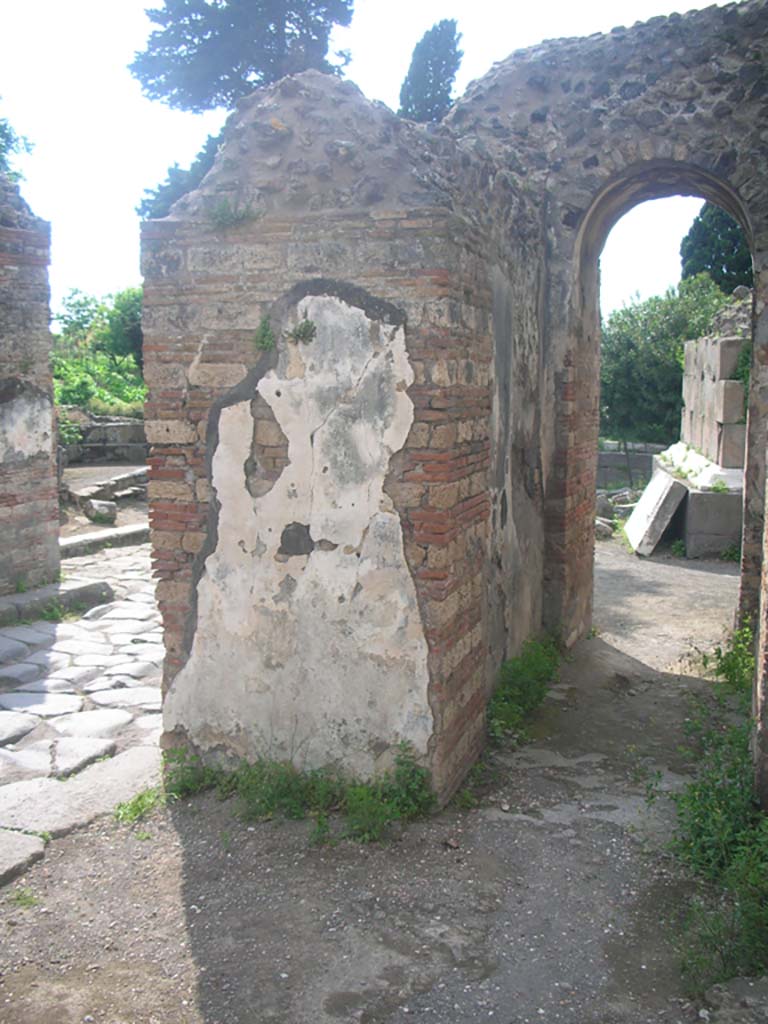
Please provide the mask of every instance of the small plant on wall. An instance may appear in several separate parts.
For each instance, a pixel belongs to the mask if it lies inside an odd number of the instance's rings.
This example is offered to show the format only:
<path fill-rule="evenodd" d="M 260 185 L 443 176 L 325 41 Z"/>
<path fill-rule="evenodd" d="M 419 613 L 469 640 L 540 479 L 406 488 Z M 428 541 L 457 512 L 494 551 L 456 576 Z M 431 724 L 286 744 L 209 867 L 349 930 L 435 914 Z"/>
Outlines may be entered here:
<path fill-rule="evenodd" d="M 289 334 L 289 339 L 295 343 L 301 342 L 307 344 L 313 341 L 317 332 L 316 324 L 310 320 L 305 312 L 303 318 L 295 328 Z"/>
<path fill-rule="evenodd" d="M 269 316 L 264 316 L 261 320 L 258 328 L 254 336 L 254 346 L 261 351 L 268 351 L 275 348 L 275 336 L 271 324 Z"/>

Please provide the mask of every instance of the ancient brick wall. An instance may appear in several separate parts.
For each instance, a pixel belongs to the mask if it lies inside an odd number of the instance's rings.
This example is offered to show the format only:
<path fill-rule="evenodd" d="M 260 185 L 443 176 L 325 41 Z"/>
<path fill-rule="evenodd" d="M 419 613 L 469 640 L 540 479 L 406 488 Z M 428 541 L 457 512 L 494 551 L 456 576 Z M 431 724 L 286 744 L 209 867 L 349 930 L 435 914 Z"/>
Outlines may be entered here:
<path fill-rule="evenodd" d="M 49 226 L 31 214 L 14 183 L 0 175 L 0 594 L 50 581 L 58 575 L 59 561 L 58 534 L 58 493 L 55 461 L 50 353 L 48 268 L 49 258 Z"/>
<path fill-rule="evenodd" d="M 153 537 L 167 641 L 166 728 L 206 753 L 257 754 L 279 734 L 278 751 L 292 755 L 286 731 L 305 708 L 319 746 L 367 771 L 384 765 L 398 739 L 410 740 L 432 769 L 441 796 L 449 794 L 482 744 L 484 706 L 499 662 L 545 624 L 572 644 L 590 627 L 599 377 L 598 255 L 610 229 L 623 213 L 645 199 L 690 192 L 721 203 L 748 232 L 755 260 L 754 349 L 746 464 L 742 608 L 754 611 L 762 563 L 768 364 L 766 296 L 768 197 L 762 127 L 768 102 L 768 3 L 751 0 L 579 40 L 558 40 L 513 55 L 474 84 L 441 126 L 425 128 L 403 122 L 347 84 L 308 72 L 250 97 L 232 114 L 214 167 L 199 188 L 144 231 L 145 331 Z M 365 318 L 373 359 L 392 359 L 398 374 L 381 376 L 377 401 L 357 408 L 341 431 L 336 411 L 316 425 L 321 435 L 332 421 L 348 459 L 336 462 L 332 482 L 297 473 L 324 376 L 339 408 L 352 408 L 360 317 Z M 375 711 L 364 713 L 353 680 L 339 691 L 328 646 L 299 662 L 295 638 L 310 580 L 330 625 L 314 631 L 324 639 L 346 629 L 363 655 L 356 684 Z M 391 529 L 392 565 L 359 542 L 341 543 L 317 531 L 323 523 L 335 537 L 345 502 L 332 494 L 351 495 L 350 466 L 362 462 L 368 520 L 365 537 L 376 535 L 379 514 Z M 373 565 L 373 574 L 337 595 L 341 619 L 326 598 L 349 568 L 339 552 Z M 318 356 L 296 344 L 292 334 L 307 310 L 317 310 Z M 246 589 L 245 551 L 255 553 L 258 579 L 281 579 L 267 600 Z M 285 543 L 260 536 L 278 492 L 284 495 Z M 373 610 L 385 569 L 398 596 L 387 625 Z M 300 378 L 304 421 L 283 409 L 283 390 Z M 262 693 L 277 695 L 279 726 L 267 738 Z M 266 316 L 274 329 L 275 349 L 259 352 Z M 229 638 L 240 654 L 217 673 Z M 414 693 L 399 690 L 407 654 Z M 288 637 L 283 660 L 273 648 L 280 631 Z M 285 687 L 274 685 L 289 662 L 295 670 Z M 308 509 L 303 520 L 287 515 L 293 501 Z M 355 619 L 356 584 L 368 613 Z M 333 373 L 326 353 L 335 345 L 340 358 Z M 412 715 L 383 714 L 387 701 Z M 347 692 L 352 723 L 339 714 Z M 315 689 L 289 682 L 311 675 Z M 376 658 L 387 681 L 377 688 Z"/>

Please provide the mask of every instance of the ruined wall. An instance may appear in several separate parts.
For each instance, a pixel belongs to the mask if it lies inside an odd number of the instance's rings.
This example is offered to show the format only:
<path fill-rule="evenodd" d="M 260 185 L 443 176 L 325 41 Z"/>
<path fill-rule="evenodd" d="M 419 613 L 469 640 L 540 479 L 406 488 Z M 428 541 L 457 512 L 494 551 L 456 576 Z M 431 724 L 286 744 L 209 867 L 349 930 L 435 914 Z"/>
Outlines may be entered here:
<path fill-rule="evenodd" d="M 48 267 L 49 259 L 49 226 L 31 214 L 14 183 L 0 174 L 0 594 L 53 580 L 59 569 L 57 482 L 55 460 L 50 356 Z"/>
<path fill-rule="evenodd" d="M 686 343 L 683 382 L 683 408 L 681 418 L 681 441 L 698 450 L 714 463 L 725 468 L 743 468 L 746 436 L 746 405 L 744 384 L 737 376 L 742 352 L 751 348 L 752 322 L 752 298 L 747 288 L 746 293 L 735 305 L 727 307 L 716 317 L 709 335 Z"/>
<path fill-rule="evenodd" d="M 300 765 L 342 760 L 364 775 L 387 763 L 397 742 L 406 738 L 431 766 L 441 794 L 455 786 L 482 746 L 485 702 L 499 663 L 515 643 L 540 626 L 543 559 L 539 423 L 536 259 L 525 259 L 525 247 L 538 244 L 538 232 L 503 175 L 495 184 L 499 204 L 468 215 L 466 206 L 489 177 L 486 160 L 366 102 L 353 85 L 309 72 L 243 102 L 229 122 L 226 142 L 202 188 L 178 204 L 170 218 L 144 227 L 145 355 L 154 562 L 167 643 L 165 720 L 171 744 L 185 738 L 205 753 L 290 756 Z M 306 313 L 318 333 L 307 343 L 290 338 Z M 257 348 L 265 316 L 276 341 L 273 351 Z M 490 416 L 496 387 L 509 397 L 501 417 Z M 527 577 L 517 605 L 513 573 Z M 521 237 L 511 237 L 510 224 L 517 217 Z"/>
<path fill-rule="evenodd" d="M 768 111 L 768 0 L 751 0 L 579 40 L 558 40 L 514 54 L 471 87 L 443 125 L 424 128 L 403 122 L 348 84 L 312 73 L 290 78 L 245 100 L 230 118 L 215 166 L 197 190 L 144 230 L 145 336 L 154 556 L 166 634 L 166 722 L 171 742 L 186 738 L 205 753 L 263 753 L 270 742 L 299 761 L 348 756 L 363 772 L 384 764 L 397 740 L 410 739 L 432 769 L 439 794 L 448 795 L 482 745 L 485 704 L 498 664 L 544 624 L 573 643 L 590 627 L 599 372 L 598 257 L 608 233 L 623 213 L 646 198 L 693 193 L 724 205 L 746 228 L 755 260 L 755 344 L 747 444 L 742 608 L 754 610 L 761 567 L 768 401 L 768 196 L 763 129 Z M 307 474 L 290 490 L 319 394 L 324 387 L 342 403 L 356 391 L 355 323 L 368 332 L 371 351 L 391 352 L 394 375 L 381 377 L 382 394 L 405 393 L 388 420 L 367 405 L 344 436 L 366 471 L 350 490 L 340 463 L 329 482 Z M 335 522 L 331 494 L 359 502 L 361 489 L 381 496 L 378 513 L 367 503 L 369 526 L 386 517 L 392 562 L 359 542 L 360 524 L 325 537 L 313 531 Z M 318 317 L 318 353 L 332 349 L 338 366 L 301 354 L 302 378 L 288 334 L 306 307 Z M 385 577 L 398 588 L 386 621 L 373 618 L 374 595 Z M 278 390 L 300 377 L 301 412 L 287 419 Z M 272 355 L 253 348 L 265 315 L 277 331 Z M 336 677 L 355 647 L 360 685 Z M 368 633 L 354 617 L 355 600 L 370 610 Z M 306 615 L 317 647 L 296 642 Z M 362 561 L 369 578 L 348 570 L 347 557 Z M 307 716 L 295 744 L 286 731 Z M 383 656 L 380 693 L 372 665 Z M 352 718 L 337 719 L 347 700 Z M 295 500 L 304 518 L 287 513 Z"/>

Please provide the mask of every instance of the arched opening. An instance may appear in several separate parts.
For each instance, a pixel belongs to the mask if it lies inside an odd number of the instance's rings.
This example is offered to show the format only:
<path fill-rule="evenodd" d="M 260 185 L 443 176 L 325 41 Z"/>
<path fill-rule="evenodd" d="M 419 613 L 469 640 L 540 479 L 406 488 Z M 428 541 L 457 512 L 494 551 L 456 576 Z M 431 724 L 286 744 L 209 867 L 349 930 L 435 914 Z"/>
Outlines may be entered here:
<path fill-rule="evenodd" d="M 654 160 L 636 166 L 607 185 L 594 199 L 579 226 L 575 245 L 570 307 L 568 311 L 570 353 L 566 358 L 566 368 L 570 370 L 572 405 L 569 411 L 571 430 L 563 435 L 564 491 L 572 497 L 571 523 L 566 524 L 561 549 L 564 555 L 566 580 L 573 583 L 564 617 L 573 639 L 590 624 L 593 580 L 591 565 L 585 565 L 584 538 L 590 535 L 594 510 L 590 502 L 594 493 L 595 477 L 587 465 L 587 451 L 597 452 L 599 423 L 599 359 L 601 332 L 599 297 L 599 258 L 611 228 L 632 208 L 648 200 L 677 195 L 701 197 L 725 209 L 740 225 L 754 255 L 754 243 L 748 210 L 733 189 L 716 175 L 688 163 Z M 745 530 L 744 543 L 745 554 L 748 558 L 763 528 L 761 523 Z M 569 537 L 580 536 L 582 543 L 569 542 Z M 753 451 L 747 458 L 757 459 L 758 453 Z"/>

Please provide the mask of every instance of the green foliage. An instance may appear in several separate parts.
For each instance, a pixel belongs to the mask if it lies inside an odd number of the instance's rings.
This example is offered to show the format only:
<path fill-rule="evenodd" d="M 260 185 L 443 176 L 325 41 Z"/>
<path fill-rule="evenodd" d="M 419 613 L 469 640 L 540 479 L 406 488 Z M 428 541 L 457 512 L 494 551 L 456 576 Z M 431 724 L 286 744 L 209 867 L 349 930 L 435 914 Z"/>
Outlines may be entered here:
<path fill-rule="evenodd" d="M 748 625 L 734 631 L 725 646 L 716 647 L 713 655 L 704 658 L 705 668 L 711 669 L 718 682 L 721 706 L 732 709 L 734 696 L 742 718 L 733 724 L 733 711 L 725 718 L 699 713 L 694 726 L 699 738 L 699 764 L 695 779 L 673 798 L 677 812 L 677 828 L 672 850 L 712 887 L 695 905 L 687 924 L 683 953 L 683 970 L 694 991 L 741 974 L 762 974 L 768 966 L 768 820 L 755 803 L 750 739 L 753 726 L 748 716 L 755 663 L 753 637 Z"/>
<path fill-rule="evenodd" d="M 714 481 L 710 489 L 713 493 L 728 493 L 729 489 L 728 486 L 724 480 L 719 479 Z"/>
<path fill-rule="evenodd" d="M 61 326 L 61 333 L 54 338 L 52 361 L 56 405 L 70 405 L 89 409 L 94 412 L 122 415 L 141 415 L 146 389 L 141 376 L 141 312 L 142 288 L 129 288 L 102 300 L 73 289 L 65 298 L 56 319 Z"/>
<path fill-rule="evenodd" d="M 213 165 L 222 137 L 222 132 L 215 136 L 208 136 L 204 145 L 188 169 L 184 170 L 176 163 L 168 169 L 166 180 L 154 189 L 145 189 L 144 197 L 136 209 L 137 213 L 144 219 L 166 217 L 174 203 L 185 194 L 197 188 Z"/>
<path fill-rule="evenodd" d="M 291 331 L 289 336 L 292 341 L 296 343 L 302 342 L 309 343 L 313 341 L 316 336 L 317 330 L 316 324 L 308 318 L 305 312 L 304 317 L 296 327 Z"/>
<path fill-rule="evenodd" d="M 232 108 L 240 98 L 287 75 L 313 68 L 326 72 L 338 70 L 327 59 L 330 34 L 335 25 L 349 26 L 352 16 L 353 0 L 174 0 L 163 0 L 160 6 L 146 12 L 157 28 L 151 33 L 145 51 L 137 53 L 130 69 L 149 98 L 162 100 L 174 108 L 198 112 L 221 106 Z"/>
<path fill-rule="evenodd" d="M 275 336 L 271 326 L 271 322 L 269 316 L 263 316 L 253 339 L 256 348 L 263 351 L 273 350 L 275 346 Z"/>
<path fill-rule="evenodd" d="M 0 172 L 12 180 L 18 180 L 20 174 L 12 168 L 12 159 L 14 155 L 30 152 L 31 147 L 27 139 L 17 133 L 6 118 L 0 116 Z"/>
<path fill-rule="evenodd" d="M 729 301 L 706 273 L 681 282 L 678 289 L 670 288 L 664 295 L 637 302 L 613 313 L 603 325 L 601 353 L 601 434 L 624 441 L 634 440 L 669 444 L 679 437 L 684 341 L 705 335 L 715 314 Z"/>
<path fill-rule="evenodd" d="M 302 819 L 313 813 L 316 819 L 312 842 L 326 841 L 330 831 L 327 816 L 331 811 L 340 811 L 345 818 L 348 836 L 362 842 L 379 841 L 393 821 L 410 821 L 429 814 L 435 804 L 428 771 L 417 763 L 409 746 L 402 743 L 398 749 L 393 770 L 368 782 L 351 780 L 330 769 L 300 771 L 290 763 L 262 760 L 243 763 L 232 772 L 202 764 L 200 758 L 183 749 L 165 752 L 165 792 L 169 798 L 185 798 L 215 788 L 221 796 L 236 796 L 239 816 L 246 821 L 260 821 L 273 818 Z"/>
<path fill-rule="evenodd" d="M 725 548 L 720 555 L 720 560 L 738 563 L 741 562 L 741 543 L 734 543 Z"/>
<path fill-rule="evenodd" d="M 82 439 L 82 431 L 78 424 L 73 421 L 64 413 L 59 413 L 57 420 L 57 424 L 59 443 L 63 445 L 71 445 L 78 444 Z"/>
<path fill-rule="evenodd" d="M 220 230 L 225 230 L 253 219 L 256 215 L 250 202 L 241 207 L 237 201 L 233 205 L 228 198 L 222 197 L 211 209 L 208 214 L 209 219 L 214 227 Z"/>
<path fill-rule="evenodd" d="M 675 539 L 670 546 L 670 552 L 673 557 L 682 558 L 686 558 L 686 549 L 684 541 L 681 539 Z"/>
<path fill-rule="evenodd" d="M 143 819 L 154 810 L 165 803 L 165 795 L 162 788 L 158 786 L 143 790 L 127 801 L 119 803 L 114 813 L 115 820 L 125 824 L 132 824 Z"/>
<path fill-rule="evenodd" d="M 29 887 L 17 886 L 7 898 L 10 903 L 20 909 L 29 909 L 39 904 L 40 900 Z"/>
<path fill-rule="evenodd" d="M 425 33 L 414 49 L 411 63 L 400 93 L 400 116 L 419 122 L 438 122 L 444 118 L 452 104 L 451 95 L 455 78 L 459 68 L 463 54 L 459 47 L 461 36 L 457 31 L 456 19 L 443 19 Z"/>
<path fill-rule="evenodd" d="M 705 271 L 723 292 L 730 294 L 739 284 L 752 288 L 753 278 L 751 255 L 747 241 L 739 224 L 721 208 L 707 201 L 695 219 L 688 233 L 681 242 L 682 279 L 690 278 Z"/>
<path fill-rule="evenodd" d="M 525 719 L 544 699 L 548 686 L 556 677 L 560 658 L 556 643 L 550 638 L 527 640 L 518 656 L 504 662 L 501 667 L 498 685 L 489 703 L 487 711 L 488 728 L 492 738 L 499 739 L 510 734 L 519 734 Z"/>

